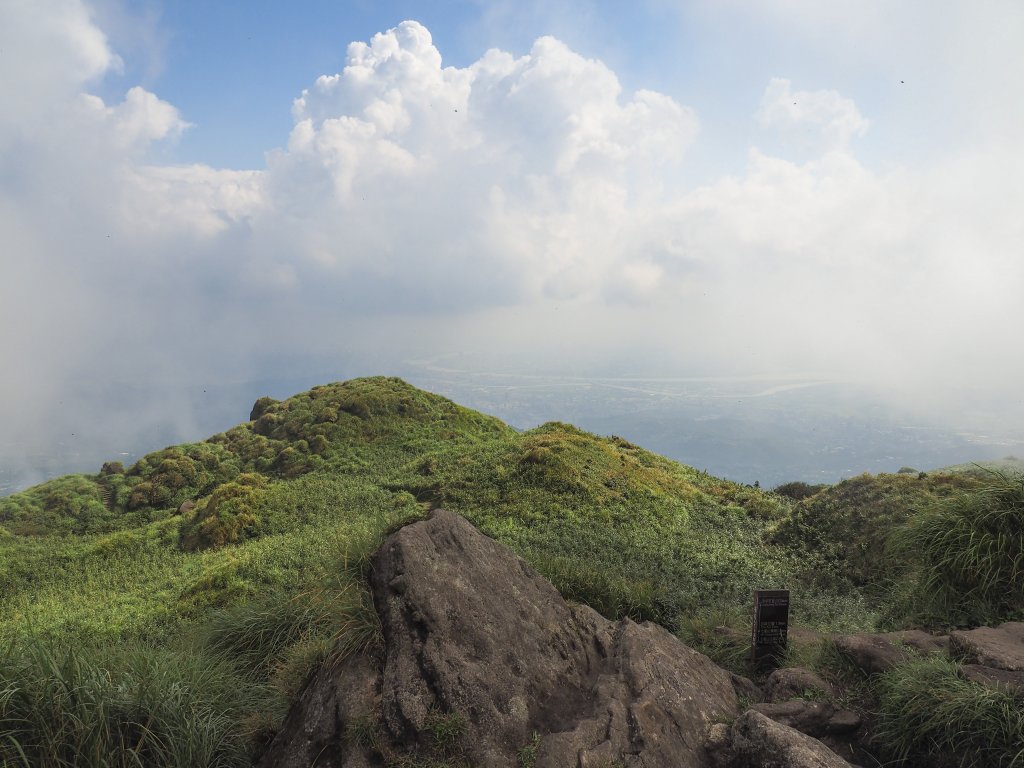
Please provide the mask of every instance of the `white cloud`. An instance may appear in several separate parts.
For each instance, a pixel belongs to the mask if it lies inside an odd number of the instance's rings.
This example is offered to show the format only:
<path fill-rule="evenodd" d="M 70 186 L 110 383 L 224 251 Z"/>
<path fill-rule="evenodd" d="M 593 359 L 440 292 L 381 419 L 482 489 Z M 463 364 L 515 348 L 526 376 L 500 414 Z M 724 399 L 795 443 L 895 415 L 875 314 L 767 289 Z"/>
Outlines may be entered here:
<path fill-rule="evenodd" d="M 108 134 L 115 148 L 123 152 L 144 151 L 153 141 L 177 137 L 190 125 L 181 119 L 176 108 L 136 85 L 127 92 L 123 102 L 112 107 L 107 107 L 99 97 L 84 94 L 82 98 L 86 110 L 90 111 L 97 130 Z"/>
<path fill-rule="evenodd" d="M 785 132 L 810 128 L 820 133 L 821 138 L 829 149 L 845 149 L 851 138 L 867 133 L 869 123 L 861 114 L 852 100 L 844 97 L 834 90 L 804 91 L 793 91 L 790 80 L 773 77 L 766 89 L 756 116 L 761 125 Z"/>
<path fill-rule="evenodd" d="M 629 175 L 647 174 L 649 181 L 675 171 L 698 129 L 693 114 L 667 97 L 644 90 L 625 100 L 617 77 L 600 62 L 583 58 L 552 38 L 540 38 L 525 57 L 492 50 L 468 68 L 444 67 L 427 29 L 413 21 L 349 47 L 347 67 L 338 75 L 323 76 L 294 103 L 296 124 L 286 149 L 273 157 L 267 174 L 273 212 L 289 211 L 285 225 L 271 213 L 275 235 L 305 244 L 299 249 L 318 266 L 333 265 L 341 274 L 353 270 L 393 283 L 402 297 L 427 288 L 416 303 L 433 306 L 478 305 L 554 294 L 566 298 L 592 294 L 613 278 L 615 244 L 625 238 L 640 206 L 640 191 Z"/>

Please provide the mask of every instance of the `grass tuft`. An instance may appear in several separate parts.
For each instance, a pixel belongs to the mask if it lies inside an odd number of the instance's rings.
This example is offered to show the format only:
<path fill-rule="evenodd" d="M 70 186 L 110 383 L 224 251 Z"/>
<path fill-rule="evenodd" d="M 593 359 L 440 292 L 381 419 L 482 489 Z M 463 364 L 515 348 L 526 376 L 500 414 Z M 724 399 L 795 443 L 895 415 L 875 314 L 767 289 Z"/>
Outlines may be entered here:
<path fill-rule="evenodd" d="M 1011 768 L 1024 765 L 1024 702 L 1007 692 L 968 681 L 961 675 L 959 665 L 939 655 L 912 660 L 878 677 L 875 684 L 879 703 L 879 723 L 875 734 L 878 744 L 901 765 L 923 765 L 964 768 Z"/>
<path fill-rule="evenodd" d="M 961 492 L 924 509 L 893 532 L 889 540 L 890 556 L 911 564 L 912 588 L 903 593 L 902 603 L 908 616 L 929 623 L 982 624 L 1014 619 L 1024 615 L 1024 475 L 1008 475 L 991 471 L 984 487 L 968 492 Z"/>
<path fill-rule="evenodd" d="M 136 646 L 119 649 L 68 649 L 37 641 L 7 649 L 0 657 L 0 734 L 0 764 L 63 768 L 67 766 L 125 767 L 164 766 L 179 768 L 198 765 L 241 766 L 249 764 L 248 744 L 239 725 L 258 700 L 254 688 L 239 685 L 229 668 L 195 654 L 162 651 Z"/>

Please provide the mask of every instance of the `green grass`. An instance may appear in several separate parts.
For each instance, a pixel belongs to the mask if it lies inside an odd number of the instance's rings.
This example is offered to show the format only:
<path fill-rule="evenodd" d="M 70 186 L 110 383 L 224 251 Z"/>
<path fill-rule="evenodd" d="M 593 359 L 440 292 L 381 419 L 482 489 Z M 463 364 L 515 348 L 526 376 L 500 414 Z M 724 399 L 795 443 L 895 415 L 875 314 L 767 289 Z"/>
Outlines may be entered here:
<path fill-rule="evenodd" d="M 25 631 L 72 640 L 161 637 L 177 625 L 198 620 L 209 612 L 274 591 L 296 593 L 320 584 L 335 566 L 338 554 L 403 518 L 421 512 L 410 496 L 331 475 L 312 475 L 270 489 L 261 510 L 269 529 L 263 537 L 215 550 L 191 553 L 181 549 L 181 519 L 173 518 L 137 529 L 98 536 L 57 538 L 17 537 L 0 540 L 0 576 L 8 587 L 0 598 L 0 638 Z"/>
<path fill-rule="evenodd" d="M 880 676 L 877 682 L 879 724 L 875 733 L 878 744 L 901 765 L 956 766 L 960 768 L 1007 768 L 1024 765 L 1024 701 L 1004 691 L 977 684 L 963 678 L 956 663 L 941 657 L 933 656 L 912 661 Z"/>
<path fill-rule="evenodd" d="M 889 541 L 892 558 L 906 564 L 908 588 L 900 596 L 906 613 L 924 623 L 978 624 L 996 622 L 1024 617 L 1024 475 L 1012 475 L 990 472 L 981 487 L 968 492 L 961 492 L 927 507 L 893 532 Z"/>
<path fill-rule="evenodd" d="M 971 474 L 983 478 L 993 471 L 1006 474 L 1019 474 L 1024 473 L 1024 459 L 1014 456 L 1007 456 L 1000 459 L 985 460 L 954 465 L 929 471 L 939 473 L 962 473 Z"/>
<path fill-rule="evenodd" d="M 262 702 L 258 688 L 240 684 L 230 668 L 210 658 L 180 650 L 160 650 L 130 643 L 116 648 L 91 647 L 76 649 L 36 640 L 0 652 L 0 764 L 26 767 L 105 766 L 242 766 L 250 764 L 249 740 L 243 726 L 247 715 Z"/>

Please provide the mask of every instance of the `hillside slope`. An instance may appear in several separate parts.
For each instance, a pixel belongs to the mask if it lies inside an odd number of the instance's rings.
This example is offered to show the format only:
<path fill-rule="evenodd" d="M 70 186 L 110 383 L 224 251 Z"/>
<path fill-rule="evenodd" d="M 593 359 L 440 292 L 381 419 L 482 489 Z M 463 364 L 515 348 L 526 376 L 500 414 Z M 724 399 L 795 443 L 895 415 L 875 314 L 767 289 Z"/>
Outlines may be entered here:
<path fill-rule="evenodd" d="M 751 591 L 768 588 L 791 589 L 794 624 L 816 632 L 869 630 L 906 619 L 885 604 L 895 578 L 919 578 L 916 572 L 887 565 L 886 534 L 939 500 L 967 491 L 975 480 L 887 476 L 858 478 L 796 499 L 719 479 L 653 454 L 620 438 L 596 436 L 558 422 L 525 432 L 394 379 L 376 377 L 321 386 L 282 401 L 260 398 L 246 423 L 199 443 L 168 447 L 125 467 L 110 461 L 95 474 L 61 477 L 0 500 L 0 681 L 14 698 L 0 698 L 0 723 L 15 739 L 0 745 L 0 759 L 16 763 L 15 741 L 43 755 L 68 755 L 114 751 L 109 765 L 249 764 L 278 726 L 287 707 L 315 667 L 379 644 L 379 627 L 366 585 L 368 558 L 388 532 L 443 505 L 526 559 L 568 599 L 589 605 L 608 618 L 652 619 L 735 671 L 746 670 Z M 130 736 L 136 745 L 134 758 L 122 748 Z"/>

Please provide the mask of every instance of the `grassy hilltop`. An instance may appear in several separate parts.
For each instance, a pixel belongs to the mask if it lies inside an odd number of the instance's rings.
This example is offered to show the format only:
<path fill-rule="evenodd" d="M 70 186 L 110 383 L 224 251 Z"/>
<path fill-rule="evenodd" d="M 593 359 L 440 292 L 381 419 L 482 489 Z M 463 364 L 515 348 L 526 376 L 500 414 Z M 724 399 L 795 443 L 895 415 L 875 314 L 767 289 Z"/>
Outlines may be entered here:
<path fill-rule="evenodd" d="M 599 437 L 557 422 L 524 432 L 392 378 L 368 378 L 314 388 L 284 401 L 260 398 L 249 421 L 200 443 L 168 447 L 127 466 L 107 462 L 96 475 L 66 475 L 0 501 L 0 765 L 246 765 L 274 732 L 290 700 L 317 664 L 376 644 L 376 622 L 362 575 L 365 559 L 387 532 L 439 505 L 458 512 L 530 561 L 568 598 L 588 603 L 607 616 L 655 620 L 724 664 L 743 670 L 752 589 L 790 587 L 796 624 L 816 631 L 852 631 L 913 625 L 937 627 L 1023 617 L 1020 528 L 1024 504 L 1013 518 L 984 512 L 1014 504 L 1012 480 L 1007 502 L 976 476 L 907 474 L 858 477 L 832 487 L 784 486 L 775 493 L 731 483 L 655 455 L 617 437 Z M 949 563 L 937 554 L 956 545 L 947 532 L 960 524 L 969 548 L 985 537 L 969 527 L 982 518 L 1000 544 Z"/>

